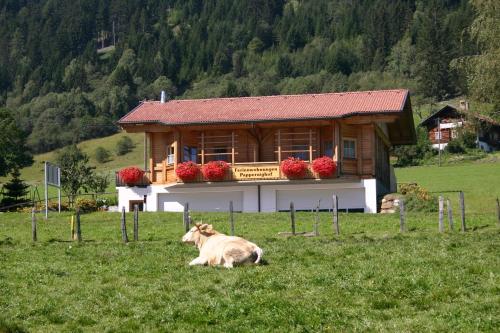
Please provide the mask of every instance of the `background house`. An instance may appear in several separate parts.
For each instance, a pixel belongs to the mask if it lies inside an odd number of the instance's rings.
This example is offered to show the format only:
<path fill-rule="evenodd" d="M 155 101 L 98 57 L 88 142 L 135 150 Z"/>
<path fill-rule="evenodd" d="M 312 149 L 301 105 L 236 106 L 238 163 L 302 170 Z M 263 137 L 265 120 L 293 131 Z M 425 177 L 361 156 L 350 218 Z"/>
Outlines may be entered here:
<path fill-rule="evenodd" d="M 429 139 L 435 149 L 444 149 L 450 141 L 458 138 L 460 131 L 469 128 L 476 132 L 478 149 L 479 148 L 487 152 L 495 151 L 500 149 L 500 123 L 486 116 L 470 113 L 467 102 L 461 101 L 460 107 L 456 108 L 453 106 L 447 105 L 423 120 L 420 125 L 427 129 Z"/>

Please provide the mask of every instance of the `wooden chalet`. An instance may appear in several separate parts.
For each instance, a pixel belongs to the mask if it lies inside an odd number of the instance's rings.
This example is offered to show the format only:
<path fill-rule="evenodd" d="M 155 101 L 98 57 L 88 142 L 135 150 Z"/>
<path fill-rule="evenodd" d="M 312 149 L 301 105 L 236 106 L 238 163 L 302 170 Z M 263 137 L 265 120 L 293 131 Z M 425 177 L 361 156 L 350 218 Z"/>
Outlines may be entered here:
<path fill-rule="evenodd" d="M 459 109 L 449 105 L 445 106 L 422 121 L 420 125 L 427 129 L 429 139 L 434 148 L 443 150 L 451 140 L 458 138 L 460 129 L 470 126 L 474 126 L 473 129 L 476 133 L 478 147 L 488 152 L 494 151 L 500 149 L 500 123 L 494 120 L 482 115 L 473 114 L 468 111 L 468 103 L 462 100 Z"/>
<path fill-rule="evenodd" d="M 443 150 L 449 142 L 458 137 L 458 130 L 466 123 L 465 115 L 461 113 L 455 108 L 449 105 L 445 106 L 421 122 L 420 126 L 424 126 L 427 130 L 429 139 L 434 148 Z"/>
<path fill-rule="evenodd" d="M 396 186 L 389 162 L 389 150 L 392 145 L 412 144 L 416 141 L 409 92 L 405 90 L 378 91 L 204 99 L 157 101 L 144 101 L 118 122 L 125 131 L 145 133 L 144 147 L 146 176 L 141 186 L 126 187 L 118 181 L 119 204 L 127 209 L 133 204 L 144 200 L 147 211 L 181 211 L 188 201 L 190 209 L 204 211 L 226 211 L 232 200 L 236 211 L 286 211 L 293 200 L 297 210 L 310 210 L 320 202 L 321 209 L 331 208 L 331 194 L 339 195 L 339 208 L 352 211 L 377 212 L 377 197 L 392 190 Z M 304 179 L 289 179 L 281 172 L 280 163 L 291 156 L 310 162 L 321 156 L 327 156 L 337 163 L 336 175 L 324 180 L 310 170 Z M 223 181 L 209 183 L 200 176 L 193 182 L 184 183 L 175 174 L 178 163 L 190 160 L 202 165 L 215 160 L 223 160 L 231 165 Z"/>

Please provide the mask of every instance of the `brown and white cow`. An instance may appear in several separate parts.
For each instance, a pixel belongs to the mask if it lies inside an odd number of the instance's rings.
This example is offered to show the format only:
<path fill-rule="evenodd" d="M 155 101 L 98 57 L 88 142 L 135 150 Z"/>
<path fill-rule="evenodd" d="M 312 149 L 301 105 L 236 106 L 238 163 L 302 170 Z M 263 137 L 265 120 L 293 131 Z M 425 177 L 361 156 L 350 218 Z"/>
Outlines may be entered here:
<path fill-rule="evenodd" d="M 186 243 L 194 243 L 198 248 L 200 252 L 198 257 L 191 261 L 189 265 L 208 265 L 213 266 L 218 265 L 222 265 L 227 268 L 231 268 L 235 265 L 247 263 L 251 263 L 258 264 L 261 260 L 263 254 L 263 250 L 253 243 L 239 237 L 230 236 L 220 233 L 213 229 L 212 225 L 198 223 L 183 236 L 182 241 Z"/>

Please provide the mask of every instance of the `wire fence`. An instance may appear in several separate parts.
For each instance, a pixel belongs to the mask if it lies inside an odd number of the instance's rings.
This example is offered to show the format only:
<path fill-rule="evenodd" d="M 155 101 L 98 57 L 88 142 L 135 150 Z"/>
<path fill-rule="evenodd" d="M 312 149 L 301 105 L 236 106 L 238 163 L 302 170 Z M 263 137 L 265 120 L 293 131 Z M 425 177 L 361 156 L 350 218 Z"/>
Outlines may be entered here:
<path fill-rule="evenodd" d="M 4 206 L 0 206 L 0 211 L 8 211 L 16 209 L 18 209 L 26 207 L 34 207 L 38 206 L 41 202 L 44 206 L 45 202 L 45 199 L 40 199 L 38 200 L 28 200 L 28 201 L 10 205 Z M 77 197 L 88 196 L 96 197 L 106 195 L 115 195 L 118 193 L 116 192 L 105 192 L 101 193 L 88 193 L 78 194 Z M 50 197 L 47 199 L 49 202 L 54 200 L 58 200 L 58 199 L 57 195 L 56 197 Z M 65 195 L 61 196 L 61 199 L 65 198 L 68 199 L 71 197 L 68 195 Z M 51 211 L 57 211 L 57 209 L 54 209 L 49 207 L 48 210 Z"/>

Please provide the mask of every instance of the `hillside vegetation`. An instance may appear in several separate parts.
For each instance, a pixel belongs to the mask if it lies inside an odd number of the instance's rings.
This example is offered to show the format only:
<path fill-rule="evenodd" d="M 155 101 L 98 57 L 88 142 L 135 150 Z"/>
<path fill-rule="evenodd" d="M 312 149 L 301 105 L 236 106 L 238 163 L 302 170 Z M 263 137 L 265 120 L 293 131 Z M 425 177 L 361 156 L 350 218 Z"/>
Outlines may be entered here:
<path fill-rule="evenodd" d="M 143 159 L 143 134 L 127 133 L 121 132 L 108 137 L 84 141 L 78 144 L 79 148 L 90 157 L 90 164 L 96 167 L 96 172 L 100 174 L 109 174 L 111 182 L 108 190 L 114 190 L 114 172 L 123 167 L 130 166 L 138 166 L 143 168 L 144 164 Z M 40 154 L 34 156 L 34 164 L 21 170 L 21 178 L 27 181 L 28 184 L 40 187 L 40 192 L 43 186 L 44 166 L 44 161 L 55 162 L 58 150 Z M 116 146 L 118 141 L 125 136 L 130 137 L 135 146 L 129 153 L 120 156 L 116 154 Z M 101 147 L 109 151 L 111 155 L 108 161 L 104 163 L 99 163 L 95 157 L 95 151 L 97 147 Z M 6 182 L 8 177 L 0 178 L 0 183 Z"/>
<path fill-rule="evenodd" d="M 414 106 L 464 94 L 474 101 L 471 106 L 496 117 L 499 103 L 498 10 L 494 1 L 466 0 L 351 0 L 247 0 L 235 1 L 170 0 L 166 1 L 84 0 L 76 2 L 56 0 L 14 1 L 0 0 L 0 105 L 9 108 L 28 137 L 27 144 L 34 153 L 47 152 L 71 143 L 112 134 L 118 130 L 114 122 L 143 99 L 157 99 L 161 90 L 166 90 L 172 98 L 197 97 L 263 95 L 391 88 L 411 89 Z"/>

